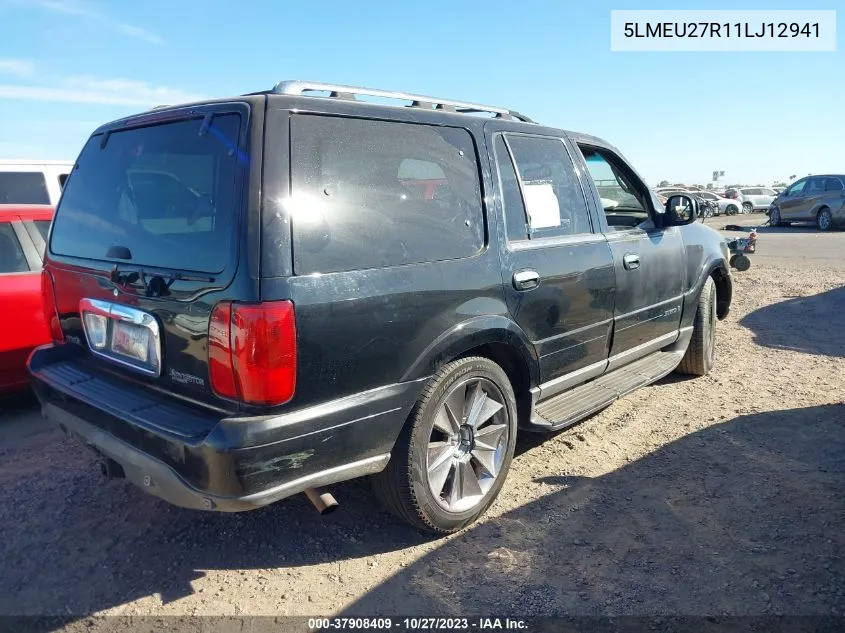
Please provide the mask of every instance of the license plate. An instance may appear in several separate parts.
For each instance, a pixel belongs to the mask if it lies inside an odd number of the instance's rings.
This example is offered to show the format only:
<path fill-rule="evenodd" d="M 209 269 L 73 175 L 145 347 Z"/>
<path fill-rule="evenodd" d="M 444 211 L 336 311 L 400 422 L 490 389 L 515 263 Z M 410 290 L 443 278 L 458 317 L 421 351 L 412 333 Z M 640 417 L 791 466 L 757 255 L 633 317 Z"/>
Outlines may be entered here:
<path fill-rule="evenodd" d="M 112 351 L 116 353 L 144 363 L 148 363 L 149 345 L 149 329 L 120 321 L 115 321 L 113 331 L 111 346 Z"/>

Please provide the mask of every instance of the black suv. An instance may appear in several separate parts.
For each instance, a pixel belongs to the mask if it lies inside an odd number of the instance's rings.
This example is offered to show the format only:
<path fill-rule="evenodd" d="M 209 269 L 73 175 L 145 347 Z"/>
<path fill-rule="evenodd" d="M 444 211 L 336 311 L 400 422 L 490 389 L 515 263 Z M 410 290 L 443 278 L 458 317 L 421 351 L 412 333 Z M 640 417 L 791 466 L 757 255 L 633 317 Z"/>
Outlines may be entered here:
<path fill-rule="evenodd" d="M 475 521 L 496 497 L 509 469 L 518 430 L 555 432 L 675 370 L 701 376 L 713 366 L 715 321 L 728 313 L 732 291 L 726 244 L 719 234 L 695 221 L 698 203 L 680 192 L 663 207 L 618 151 L 598 138 L 542 126 L 511 110 L 415 95 L 305 82 L 282 82 L 270 91 L 181 106 L 165 107 L 103 125 L 87 141 L 67 181 L 51 232 L 41 287 L 54 344 L 35 350 L 27 363 L 44 413 L 100 453 L 104 470 L 176 505 L 203 510 L 242 511 L 351 478 L 372 474 L 376 494 L 396 515 L 421 528 L 444 534 Z"/>

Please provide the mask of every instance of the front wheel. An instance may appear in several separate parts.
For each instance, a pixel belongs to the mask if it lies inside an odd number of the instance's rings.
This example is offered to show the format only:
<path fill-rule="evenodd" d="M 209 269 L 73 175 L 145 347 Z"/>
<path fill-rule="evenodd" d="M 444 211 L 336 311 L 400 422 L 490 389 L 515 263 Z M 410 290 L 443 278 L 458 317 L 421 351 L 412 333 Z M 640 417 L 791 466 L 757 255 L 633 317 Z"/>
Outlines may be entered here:
<path fill-rule="evenodd" d="M 826 232 L 830 230 L 832 225 L 832 216 L 830 210 L 826 208 L 819 210 L 816 219 L 818 229 L 823 232 Z"/>
<path fill-rule="evenodd" d="M 747 214 L 749 214 L 753 212 L 753 204 L 749 202 L 744 202 L 742 205 L 742 213 Z"/>
<path fill-rule="evenodd" d="M 455 532 L 472 523 L 487 509 L 501 490 L 513 456 L 516 434 L 516 402 L 509 379 L 499 366 L 486 358 L 470 357 L 447 364 L 431 378 L 412 411 L 394 447 L 388 466 L 373 478 L 373 491 L 387 509 L 403 520 L 420 529 L 439 534 Z"/>
<path fill-rule="evenodd" d="M 679 373 L 700 376 L 706 375 L 713 367 L 715 356 L 715 327 L 717 318 L 716 309 L 716 293 L 715 284 L 712 278 L 708 276 L 700 293 L 694 323 L 692 337 L 683 359 L 676 370 Z"/>
<path fill-rule="evenodd" d="M 769 212 L 769 225 L 773 227 L 779 227 L 783 226 L 783 224 L 778 207 L 772 207 Z"/>

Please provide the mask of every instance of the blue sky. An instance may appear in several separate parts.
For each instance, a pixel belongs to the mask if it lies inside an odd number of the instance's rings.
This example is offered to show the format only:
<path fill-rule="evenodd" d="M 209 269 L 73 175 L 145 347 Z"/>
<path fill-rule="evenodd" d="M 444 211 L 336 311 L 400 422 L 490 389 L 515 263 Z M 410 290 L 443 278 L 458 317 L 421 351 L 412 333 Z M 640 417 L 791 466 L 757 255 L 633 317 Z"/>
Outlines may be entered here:
<path fill-rule="evenodd" d="M 845 57 L 840 49 L 834 53 L 624 53 L 610 52 L 610 9 L 796 9 L 801 3 L 778 2 L 712 3 L 577 2 L 520 0 L 497 6 L 495 2 L 317 2 L 193 0 L 0 0 L 0 158 L 73 159 L 96 125 L 154 105 L 266 89 L 280 79 L 308 79 L 408 91 L 512 107 L 545 124 L 596 134 L 616 144 L 652 184 L 664 178 L 674 182 L 706 182 L 713 169 L 723 169 L 731 182 L 768 183 L 795 174 L 845 172 L 845 84 L 842 80 Z M 811 9 L 843 9 L 841 2 L 818 1 Z"/>

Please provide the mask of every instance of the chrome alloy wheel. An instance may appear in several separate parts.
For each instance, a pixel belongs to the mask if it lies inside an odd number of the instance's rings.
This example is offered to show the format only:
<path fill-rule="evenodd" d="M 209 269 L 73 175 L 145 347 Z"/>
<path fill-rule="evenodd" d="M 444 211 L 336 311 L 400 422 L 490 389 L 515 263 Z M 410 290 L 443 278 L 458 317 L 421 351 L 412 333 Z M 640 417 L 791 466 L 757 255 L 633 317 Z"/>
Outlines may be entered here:
<path fill-rule="evenodd" d="M 431 493 L 442 508 L 450 512 L 464 512 L 481 503 L 496 481 L 501 471 L 508 445 L 510 424 L 509 415 L 503 395 L 492 381 L 483 378 L 472 378 L 454 386 L 436 414 L 429 439 L 426 462 L 427 478 Z"/>

